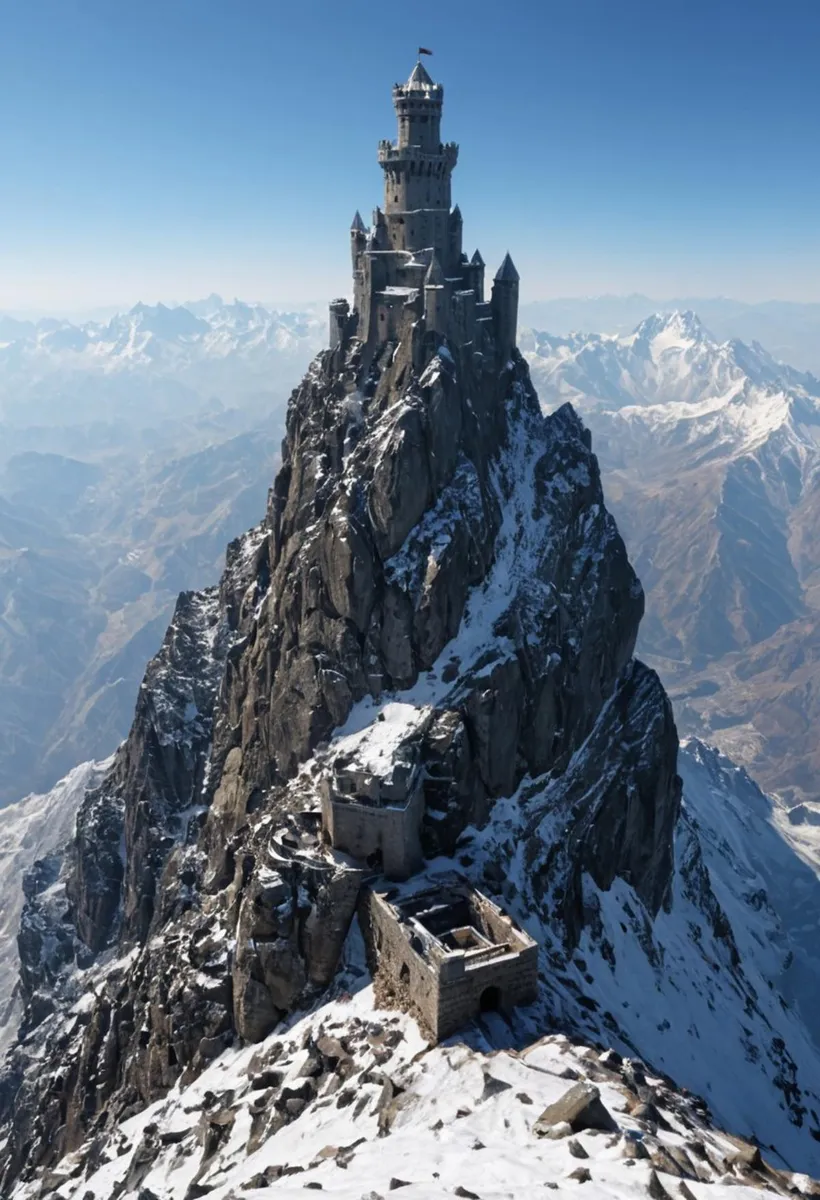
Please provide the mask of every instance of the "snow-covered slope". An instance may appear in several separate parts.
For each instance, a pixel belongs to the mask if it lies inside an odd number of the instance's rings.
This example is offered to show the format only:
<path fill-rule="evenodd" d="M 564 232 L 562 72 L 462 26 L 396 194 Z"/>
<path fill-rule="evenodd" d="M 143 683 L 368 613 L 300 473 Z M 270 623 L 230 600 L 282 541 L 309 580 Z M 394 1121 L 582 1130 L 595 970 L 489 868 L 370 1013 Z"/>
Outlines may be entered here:
<path fill-rule="evenodd" d="M 279 1030 L 259 1046 L 225 1052 L 195 1081 L 122 1123 L 115 1137 L 99 1139 L 93 1168 L 86 1174 L 79 1154 L 64 1161 L 44 1180 L 54 1200 L 148 1200 L 181 1200 L 205 1194 L 212 1200 L 274 1196 L 294 1200 L 313 1190 L 344 1200 L 383 1200 L 395 1190 L 408 1200 L 460 1197 L 470 1200 L 521 1200 L 553 1191 L 569 1194 L 585 1183 L 585 1195 L 600 1199 L 650 1194 L 656 1200 L 677 1196 L 699 1200 L 751 1200 L 764 1190 L 816 1194 L 807 1177 L 776 1171 L 760 1162 L 753 1147 L 716 1130 L 699 1100 L 679 1094 L 640 1062 L 575 1044 L 562 1035 L 541 1036 L 522 1018 L 512 1027 L 493 1015 L 467 1031 L 464 1039 L 430 1049 L 408 1017 L 374 1009 L 372 990 L 352 954 L 335 999 Z M 540 1122 L 541 1115 L 579 1085 L 597 1089 L 605 1112 L 599 1116 L 601 1126 L 573 1131 L 569 1124 Z M 14 1189 L 11 1200 L 34 1200 L 39 1185 Z"/>
<path fill-rule="evenodd" d="M 820 468 L 820 381 L 774 360 L 758 343 L 717 342 L 691 312 L 653 315 L 629 335 L 577 334 L 562 338 L 536 332 L 522 338 L 545 410 L 570 398 L 590 425 L 605 476 L 607 495 L 647 593 L 647 613 L 638 647 L 661 672 L 684 729 L 718 745 L 792 803 L 817 798 L 818 750 L 811 731 L 816 717 L 816 648 L 820 635 L 820 540 L 817 535 Z"/>
<path fill-rule="evenodd" d="M 18 928 L 24 899 L 23 876 L 37 860 L 46 858 L 64 844 L 71 834 L 77 809 L 86 789 L 95 785 L 110 766 L 110 760 L 100 763 L 89 762 L 78 766 L 45 795 L 30 795 L 17 803 L 0 809 L 0 1056 L 16 1034 L 16 1025 L 22 1010 L 17 1000 L 17 981 L 19 966 L 17 947 Z"/>

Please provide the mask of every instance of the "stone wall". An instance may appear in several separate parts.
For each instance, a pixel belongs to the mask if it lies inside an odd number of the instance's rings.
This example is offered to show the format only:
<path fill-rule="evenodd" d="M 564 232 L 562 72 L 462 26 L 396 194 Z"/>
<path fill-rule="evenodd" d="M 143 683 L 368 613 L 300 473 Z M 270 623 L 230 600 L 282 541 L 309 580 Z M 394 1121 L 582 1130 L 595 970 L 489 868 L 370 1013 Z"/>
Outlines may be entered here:
<path fill-rule="evenodd" d="M 475 1017 L 485 1007 L 507 1013 L 517 1005 L 535 1001 L 537 990 L 537 945 L 531 945 L 512 954 L 505 954 L 482 961 L 470 961 L 469 955 L 454 954 L 443 961 L 442 967 L 461 966 L 461 971 L 448 978 L 442 973 L 439 980 L 435 1033 L 439 1039 L 449 1036 Z M 497 998 L 489 995 L 489 989 L 497 989 Z"/>
<path fill-rule="evenodd" d="M 439 987 L 437 970 L 413 950 L 409 940 L 407 927 L 398 922 L 390 906 L 375 891 L 364 889 L 359 908 L 360 922 L 366 943 L 370 968 L 374 977 L 377 1003 L 398 1006 L 415 1017 L 423 1031 L 437 1039 Z"/>
<path fill-rule="evenodd" d="M 332 846 L 364 862 L 368 861 L 373 855 L 380 854 L 384 873 L 390 879 L 406 879 L 420 869 L 423 861 L 420 838 L 420 829 L 424 805 L 423 790 L 419 779 L 405 807 L 383 806 L 377 803 L 363 804 L 352 800 L 337 798 L 331 793 L 322 797 L 323 825 Z"/>
<path fill-rule="evenodd" d="M 430 934 L 425 944 L 421 936 L 400 919 L 388 899 L 372 890 L 365 890 L 360 907 L 360 917 L 380 1003 L 394 1003 L 414 1015 L 424 1030 L 436 1040 L 448 1037 L 477 1016 L 485 1008 L 508 1012 L 517 1005 L 531 1003 L 536 999 L 538 979 L 538 946 L 492 903 L 475 892 L 470 905 L 481 917 L 476 926 L 516 948 L 512 952 L 501 950 L 443 953 Z"/>

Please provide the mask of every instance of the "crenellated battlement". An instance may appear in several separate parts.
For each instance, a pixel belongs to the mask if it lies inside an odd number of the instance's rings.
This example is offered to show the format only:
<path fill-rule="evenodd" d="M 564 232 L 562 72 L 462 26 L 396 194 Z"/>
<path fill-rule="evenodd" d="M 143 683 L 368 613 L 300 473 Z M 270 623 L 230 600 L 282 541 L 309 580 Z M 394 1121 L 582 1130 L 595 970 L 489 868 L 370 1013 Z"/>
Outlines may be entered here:
<path fill-rule="evenodd" d="M 394 164 L 399 165 L 405 162 L 412 164 L 422 163 L 429 164 L 439 164 L 452 170 L 457 163 L 459 148 L 458 144 L 453 142 L 440 144 L 436 151 L 430 151 L 418 146 L 399 146 L 388 139 L 384 139 L 379 142 L 378 149 L 378 160 L 381 165 L 388 164 Z"/>

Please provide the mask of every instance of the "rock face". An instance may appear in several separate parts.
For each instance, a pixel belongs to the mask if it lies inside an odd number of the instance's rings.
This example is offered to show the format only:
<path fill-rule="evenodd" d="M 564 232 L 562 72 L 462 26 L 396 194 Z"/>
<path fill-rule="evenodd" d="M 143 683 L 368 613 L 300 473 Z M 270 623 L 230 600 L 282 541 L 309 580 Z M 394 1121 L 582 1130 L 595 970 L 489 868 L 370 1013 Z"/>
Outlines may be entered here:
<path fill-rule="evenodd" d="M 630 662 L 644 599 L 605 504 L 589 437 L 569 407 L 543 419 L 523 361 L 515 355 L 502 370 L 444 346 L 419 373 L 403 346 L 383 345 L 364 366 L 354 345 L 320 356 L 291 400 L 283 459 L 262 526 L 232 546 L 220 589 L 181 597 L 164 645 L 146 673 L 131 733 L 103 784 L 84 800 L 66 857 L 31 875 L 21 950 L 28 1007 L 22 1040 L 9 1061 L 4 1094 L 9 1131 L 7 1179 L 59 1158 L 100 1126 L 162 1094 L 177 1078 L 195 1073 L 234 1035 L 258 1040 L 307 995 L 330 983 L 355 905 L 359 879 L 316 870 L 296 857 L 269 865 L 271 825 L 308 799 L 312 754 L 344 721 L 375 719 L 380 703 L 398 691 L 435 709 L 421 750 L 427 769 L 426 851 L 451 853 L 466 824 L 486 821 L 497 798 L 511 794 L 526 774 L 563 774 L 608 704 L 611 717 L 593 736 L 622 743 L 579 833 L 578 870 L 594 869 L 601 883 L 619 873 L 634 883 L 652 912 L 667 895 L 677 797 L 674 726 L 654 676 Z M 100 972 L 97 998 L 79 1005 L 76 966 Z M 49 1072 L 27 1066 L 36 1045 L 61 1073 L 58 1091 Z M 72 1005 L 76 1015 L 67 1038 L 47 1011 Z M 51 962 L 38 953 L 50 922 L 61 930 Z M 580 911 L 567 900 L 568 936 L 577 936 Z M 111 946 L 117 961 L 103 971 L 95 957 Z M 620 845 L 616 859 L 603 852 L 610 837 Z M 566 787 L 583 786 L 572 769 Z"/>

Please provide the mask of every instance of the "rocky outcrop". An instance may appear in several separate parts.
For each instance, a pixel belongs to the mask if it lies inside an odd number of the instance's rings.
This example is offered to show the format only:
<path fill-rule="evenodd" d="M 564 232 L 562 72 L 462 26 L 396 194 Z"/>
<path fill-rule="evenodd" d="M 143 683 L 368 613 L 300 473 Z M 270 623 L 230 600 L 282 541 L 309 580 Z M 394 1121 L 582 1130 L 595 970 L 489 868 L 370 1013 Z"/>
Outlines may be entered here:
<path fill-rule="evenodd" d="M 630 884 L 653 916 L 669 901 L 674 862 L 673 843 L 680 809 L 681 785 L 676 773 L 677 737 L 671 708 L 656 673 L 635 660 L 625 670 L 588 739 L 562 777 L 544 791 L 535 802 L 529 828 L 532 838 L 529 851 L 532 875 L 561 880 L 558 890 L 568 941 L 576 941 L 583 924 L 583 876 L 587 872 L 601 890 L 608 890 L 617 876 Z M 552 816 L 561 811 L 567 823 L 559 842 L 538 835 L 545 812 Z"/>

